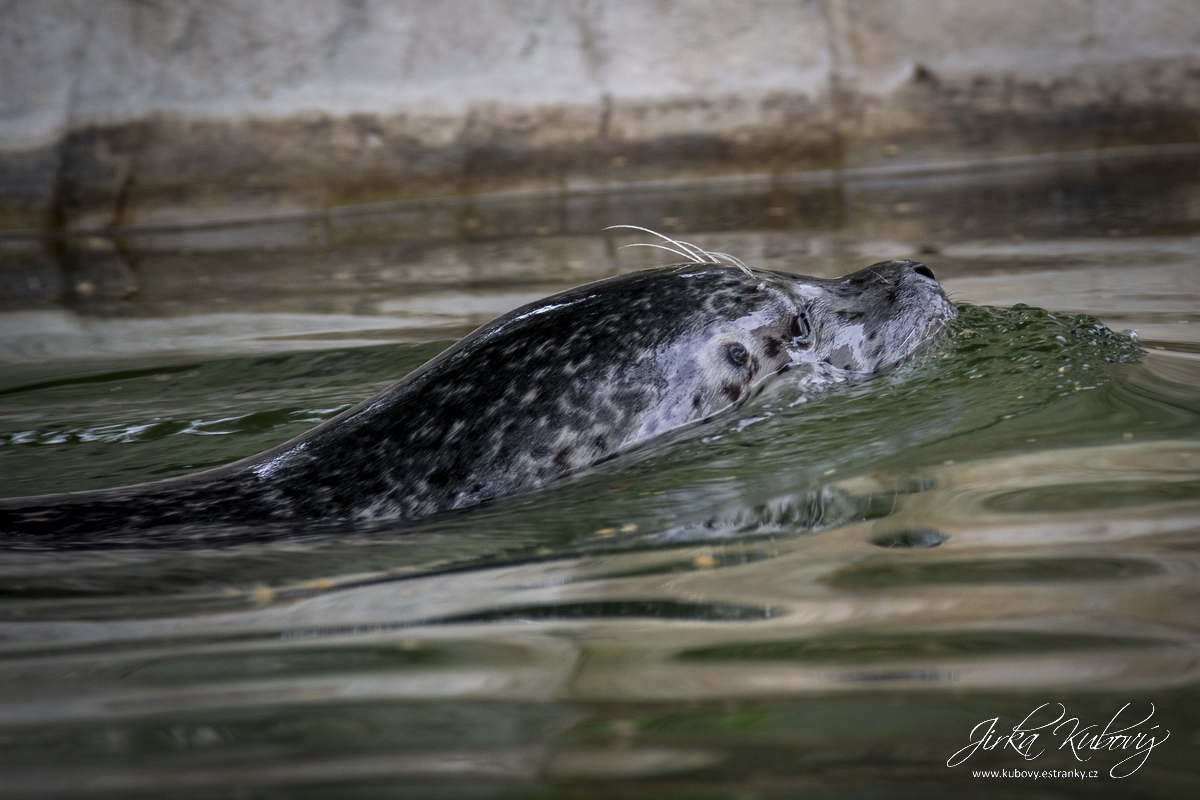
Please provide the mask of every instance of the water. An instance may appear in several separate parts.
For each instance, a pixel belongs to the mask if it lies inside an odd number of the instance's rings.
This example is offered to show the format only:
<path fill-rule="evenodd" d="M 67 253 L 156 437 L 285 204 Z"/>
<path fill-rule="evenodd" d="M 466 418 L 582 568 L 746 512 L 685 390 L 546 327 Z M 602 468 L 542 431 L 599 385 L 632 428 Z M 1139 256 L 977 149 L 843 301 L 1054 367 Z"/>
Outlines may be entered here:
<path fill-rule="evenodd" d="M 412 526 L 286 528 L 68 542 L 53 550 L 11 540 L 0 555 L 0 797 L 864 797 L 1000 795 L 1189 797 L 1197 777 L 1200 463 L 1200 163 L 1188 154 L 1100 155 L 942 175 L 865 175 L 830 183 L 771 181 L 423 206 L 198 229 L 125 231 L 118 244 L 85 243 L 64 257 L 17 249 L 5 273 L 28 292 L 0 314 L 0 489 L 7 496 L 124 484 L 195 471 L 263 450 L 373 394 L 490 316 L 557 288 L 655 261 L 595 232 L 616 221 L 665 228 L 758 265 L 829 277 L 884 257 L 920 256 L 964 305 L 944 344 L 889 375 L 813 397 L 782 381 L 753 406 L 548 491 Z M 1158 737 L 1138 769 L 1120 780 L 1108 773 L 1136 749 L 1073 752 L 1049 726 L 1025 752 L 1002 745 L 946 766 L 988 719 L 1006 734 L 1040 706 L 1027 728 L 1064 717 Z M 971 770 L 1097 770 L 1098 778 L 971 778 Z"/>

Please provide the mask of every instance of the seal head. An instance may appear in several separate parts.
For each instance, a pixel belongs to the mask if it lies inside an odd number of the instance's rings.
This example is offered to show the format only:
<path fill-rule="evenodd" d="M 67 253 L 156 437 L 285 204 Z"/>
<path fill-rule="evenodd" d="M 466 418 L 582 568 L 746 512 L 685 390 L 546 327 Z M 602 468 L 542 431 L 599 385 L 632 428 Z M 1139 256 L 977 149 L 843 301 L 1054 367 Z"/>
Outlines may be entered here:
<path fill-rule="evenodd" d="M 894 260 L 874 264 L 842 278 L 833 280 L 801 279 L 797 290 L 801 303 L 808 312 L 813 331 L 811 350 L 799 360 L 823 363 L 852 374 L 871 374 L 885 370 L 901 362 L 935 336 L 957 314 L 931 271 L 924 263 L 905 260 Z"/>

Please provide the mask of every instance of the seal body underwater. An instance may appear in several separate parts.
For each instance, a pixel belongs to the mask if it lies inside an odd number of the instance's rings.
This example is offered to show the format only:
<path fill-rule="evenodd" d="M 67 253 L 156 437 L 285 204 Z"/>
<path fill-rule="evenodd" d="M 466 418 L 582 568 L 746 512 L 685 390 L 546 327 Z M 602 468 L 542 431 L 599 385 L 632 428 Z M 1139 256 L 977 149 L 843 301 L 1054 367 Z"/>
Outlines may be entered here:
<path fill-rule="evenodd" d="M 626 274 L 559 293 L 488 323 L 379 395 L 300 436 L 260 455 L 196 475 L 122 488 L 0 501 L 0 541 L 28 536 L 49 540 L 74 534 L 131 531 L 181 524 L 251 524 L 308 520 L 415 519 L 541 488 L 664 434 L 744 404 L 774 375 L 806 363 L 837 374 L 867 375 L 896 365 L 934 336 L 956 313 L 930 270 L 918 262 L 889 260 L 832 281 L 716 263 L 693 263 Z"/>

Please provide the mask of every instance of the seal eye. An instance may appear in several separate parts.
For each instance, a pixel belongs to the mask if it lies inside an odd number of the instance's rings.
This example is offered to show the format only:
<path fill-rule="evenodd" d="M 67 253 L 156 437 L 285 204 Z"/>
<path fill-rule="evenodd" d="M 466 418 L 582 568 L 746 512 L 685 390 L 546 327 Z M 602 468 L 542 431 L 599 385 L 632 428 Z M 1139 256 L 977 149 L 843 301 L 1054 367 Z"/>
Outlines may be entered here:
<path fill-rule="evenodd" d="M 733 342 L 726 346 L 726 355 L 730 362 L 738 367 L 743 367 L 749 362 L 749 354 L 746 348 L 741 344 L 737 342 Z"/>
<path fill-rule="evenodd" d="M 800 312 L 792 321 L 791 329 L 790 333 L 793 340 L 793 344 L 806 347 L 812 344 L 812 329 L 806 314 Z"/>

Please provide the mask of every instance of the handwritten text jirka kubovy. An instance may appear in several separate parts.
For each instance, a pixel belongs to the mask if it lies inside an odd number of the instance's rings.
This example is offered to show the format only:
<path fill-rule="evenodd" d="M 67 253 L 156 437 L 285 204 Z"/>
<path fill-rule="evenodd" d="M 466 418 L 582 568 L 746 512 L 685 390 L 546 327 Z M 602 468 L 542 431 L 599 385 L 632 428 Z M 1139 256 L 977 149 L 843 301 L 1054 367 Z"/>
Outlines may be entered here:
<path fill-rule="evenodd" d="M 1152 751 L 1170 738 L 1170 732 L 1151 722 L 1156 710 L 1152 703 L 1148 715 L 1134 721 L 1136 714 L 1126 713 L 1131 704 L 1125 703 L 1102 728 L 1097 724 L 1085 724 L 1077 717 L 1068 716 L 1066 708 L 1062 703 L 1046 703 L 1037 707 L 1008 732 L 998 732 L 999 717 L 984 720 L 972 728 L 969 735 L 970 743 L 953 754 L 947 761 L 947 767 L 955 767 L 966 762 L 978 752 L 1011 749 L 1028 762 L 1038 758 L 1052 745 L 1045 738 L 1057 743 L 1057 750 L 1069 750 L 1079 762 L 1090 761 L 1098 752 L 1111 752 L 1124 756 L 1108 770 L 1111 778 L 1125 778 L 1137 772 L 1147 761 Z"/>

